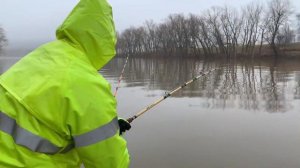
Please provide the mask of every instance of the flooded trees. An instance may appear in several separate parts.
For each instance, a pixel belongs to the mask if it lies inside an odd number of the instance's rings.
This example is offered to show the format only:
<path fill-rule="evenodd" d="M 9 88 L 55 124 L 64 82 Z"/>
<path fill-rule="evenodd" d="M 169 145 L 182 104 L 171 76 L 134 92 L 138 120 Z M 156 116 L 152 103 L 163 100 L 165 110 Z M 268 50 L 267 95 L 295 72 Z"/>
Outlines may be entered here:
<path fill-rule="evenodd" d="M 157 25 L 155 24 L 153 20 L 149 20 L 151 21 L 146 21 L 145 24 L 145 29 L 146 33 L 144 38 L 145 38 L 146 43 L 145 46 L 145 50 L 150 54 L 152 54 L 159 50 L 158 49 L 157 43 L 158 39 L 156 36 Z"/>
<path fill-rule="evenodd" d="M 253 2 L 240 9 L 226 6 L 224 7 L 213 7 L 207 10 L 200 15 L 190 14 L 187 16 L 183 14 L 170 14 L 163 23 L 157 24 L 152 21 L 146 21 L 144 25 L 139 27 L 131 27 L 120 34 L 118 40 L 118 55 L 152 55 L 175 56 L 195 56 L 208 57 L 217 56 L 230 59 L 238 56 L 251 57 L 265 55 L 266 53 L 270 55 L 272 50 L 276 56 L 282 46 L 291 43 L 294 35 L 288 23 L 291 9 L 289 0 L 270 0 L 265 7 L 262 3 L 257 2 Z"/>
<path fill-rule="evenodd" d="M 285 25 L 288 21 L 289 17 L 291 13 L 291 6 L 289 0 L 273 0 L 269 2 L 267 12 L 267 24 L 266 35 L 267 40 L 272 48 L 273 52 L 274 52 L 275 56 L 278 56 L 278 50 L 277 41 L 276 41 L 279 35 L 280 28 Z"/>
<path fill-rule="evenodd" d="M 225 53 L 228 59 L 230 57 L 234 57 L 237 55 L 238 41 L 240 34 L 242 26 L 242 20 L 239 15 L 237 10 L 233 8 L 226 7 L 222 9 L 222 13 L 220 19 L 221 19 L 222 27 L 226 41 L 225 46 Z"/>
<path fill-rule="evenodd" d="M 242 55 L 250 55 L 253 57 L 255 46 L 260 37 L 264 32 L 263 26 L 260 26 L 261 22 L 263 7 L 263 6 L 257 3 L 252 3 L 243 8 L 242 11 L 243 15 L 242 16 L 242 28 L 243 26 L 241 41 L 242 41 L 241 45 L 241 51 Z M 260 38 L 262 46 L 263 39 L 262 37 L 261 40 Z"/>
<path fill-rule="evenodd" d="M 142 54 L 146 52 L 146 44 L 147 44 L 145 36 L 146 36 L 146 32 L 144 28 L 142 27 L 136 28 L 132 27 L 128 29 L 127 29 L 120 35 L 118 35 L 117 51 L 122 54 L 125 55 L 135 55 Z"/>
<path fill-rule="evenodd" d="M 221 8 L 217 7 L 214 7 L 207 11 L 207 15 L 205 16 L 206 20 L 206 24 L 208 24 L 208 29 L 210 32 L 211 36 L 211 40 L 214 46 L 216 46 L 216 50 L 215 50 L 217 54 L 225 54 L 224 36 L 221 29 L 220 14 L 221 16 Z"/>
<path fill-rule="evenodd" d="M 169 15 L 169 16 L 166 22 L 168 26 L 168 32 L 170 33 L 169 40 L 171 42 L 171 46 L 173 53 L 174 54 L 178 53 L 180 56 L 183 55 L 187 54 L 188 45 L 189 47 L 190 45 L 190 41 L 188 36 L 188 32 L 189 30 L 186 23 L 188 22 L 183 14 L 172 14 L 174 15 Z"/>
<path fill-rule="evenodd" d="M 190 14 L 187 19 L 186 21 L 188 33 L 187 35 L 189 38 L 189 51 L 192 55 L 197 56 L 195 55 L 200 55 L 202 54 L 199 48 L 201 48 L 201 38 L 199 37 L 200 33 L 200 22 L 198 16 L 194 15 L 195 14 Z M 205 53 L 204 55 L 206 55 Z"/>

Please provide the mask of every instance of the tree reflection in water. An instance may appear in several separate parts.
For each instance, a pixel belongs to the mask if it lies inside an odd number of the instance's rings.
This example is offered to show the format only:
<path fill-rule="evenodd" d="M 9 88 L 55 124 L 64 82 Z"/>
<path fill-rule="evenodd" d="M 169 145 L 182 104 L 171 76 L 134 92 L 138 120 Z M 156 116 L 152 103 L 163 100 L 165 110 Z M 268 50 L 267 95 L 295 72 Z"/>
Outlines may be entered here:
<path fill-rule="evenodd" d="M 300 98 L 300 65 L 299 61 L 275 60 L 263 60 L 225 61 L 220 61 L 189 59 L 143 58 L 131 58 L 128 63 L 128 67 L 125 71 L 123 82 L 128 87 L 142 87 L 151 90 L 164 90 L 168 91 L 180 85 L 198 74 L 202 71 L 207 71 L 214 68 L 221 68 L 208 76 L 202 78 L 197 82 L 193 83 L 172 97 L 189 97 L 194 98 L 199 97 L 206 98 L 210 105 L 210 108 L 225 108 L 236 107 L 249 110 L 263 110 L 269 112 L 285 112 L 290 108 L 292 108 L 291 101 Z M 120 72 L 125 62 L 125 58 L 115 58 L 101 71 L 105 76 L 116 82 Z"/>
<path fill-rule="evenodd" d="M 298 73 L 295 78 L 296 78 L 297 85 L 296 86 L 294 90 L 295 90 L 294 95 L 294 99 L 300 99 L 300 73 Z"/>

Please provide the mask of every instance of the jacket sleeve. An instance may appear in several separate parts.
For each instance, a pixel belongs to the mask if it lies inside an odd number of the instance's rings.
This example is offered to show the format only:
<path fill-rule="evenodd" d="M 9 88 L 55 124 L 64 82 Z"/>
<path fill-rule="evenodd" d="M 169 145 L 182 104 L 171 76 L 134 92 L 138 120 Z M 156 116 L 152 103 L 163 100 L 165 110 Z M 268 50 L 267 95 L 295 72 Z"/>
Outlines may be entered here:
<path fill-rule="evenodd" d="M 96 72 L 94 73 L 76 73 L 76 72 L 72 75 L 75 80 L 73 79 L 67 92 L 69 105 L 68 116 L 68 124 L 75 143 L 75 147 L 80 157 L 84 164 L 85 168 L 127 168 L 129 165 L 129 156 L 125 140 L 119 134 L 119 129 L 116 108 L 116 101 L 111 92 L 110 86 L 103 77 Z"/>

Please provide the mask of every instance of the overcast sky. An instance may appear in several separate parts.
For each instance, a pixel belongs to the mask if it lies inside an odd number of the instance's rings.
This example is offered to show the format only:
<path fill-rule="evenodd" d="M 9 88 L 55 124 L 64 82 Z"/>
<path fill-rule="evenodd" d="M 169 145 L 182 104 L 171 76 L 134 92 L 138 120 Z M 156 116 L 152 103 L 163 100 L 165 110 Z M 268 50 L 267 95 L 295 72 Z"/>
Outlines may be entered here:
<path fill-rule="evenodd" d="M 55 39 L 55 30 L 60 24 L 76 4 L 79 0 L 0 0 L 1 9 L 0 12 L 0 25 L 5 29 L 7 37 L 9 41 L 9 45 L 12 49 L 16 47 L 21 48 L 35 47 L 41 44 Z M 254 0 L 109 0 L 109 1 L 113 8 L 115 24 L 118 31 L 121 31 L 131 26 L 140 26 L 147 20 L 151 19 L 157 22 L 162 22 L 169 14 L 176 13 L 182 13 L 186 14 L 190 13 L 199 14 L 203 11 L 213 6 L 222 6 L 226 4 L 229 6 L 238 7 L 245 5 Z M 300 12 L 300 4 L 299 0 L 291 0 L 294 11 Z M 265 2 L 268 0 L 261 0 Z"/>

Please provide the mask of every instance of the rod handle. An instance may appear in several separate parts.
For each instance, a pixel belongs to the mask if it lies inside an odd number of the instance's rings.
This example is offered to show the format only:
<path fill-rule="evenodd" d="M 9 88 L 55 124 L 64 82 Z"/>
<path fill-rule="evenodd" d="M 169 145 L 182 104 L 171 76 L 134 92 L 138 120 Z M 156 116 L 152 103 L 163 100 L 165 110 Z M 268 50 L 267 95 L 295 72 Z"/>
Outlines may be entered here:
<path fill-rule="evenodd" d="M 127 122 L 132 123 L 133 120 L 137 118 L 136 114 L 135 116 L 131 117 L 127 119 Z"/>

